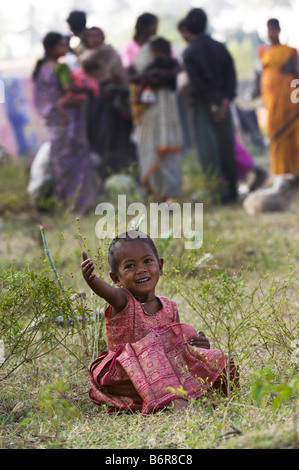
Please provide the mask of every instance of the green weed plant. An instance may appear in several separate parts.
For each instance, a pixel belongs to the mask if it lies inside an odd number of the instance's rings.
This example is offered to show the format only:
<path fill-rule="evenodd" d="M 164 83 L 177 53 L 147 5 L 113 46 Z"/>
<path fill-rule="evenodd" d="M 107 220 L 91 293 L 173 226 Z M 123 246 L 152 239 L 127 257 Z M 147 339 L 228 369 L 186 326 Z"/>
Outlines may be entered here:
<path fill-rule="evenodd" d="M 173 238 L 171 232 L 156 240 L 160 256 L 165 257 L 164 272 L 158 287 L 158 295 L 166 295 L 177 302 L 181 320 L 204 332 L 210 339 L 212 348 L 218 348 L 235 361 L 240 373 L 240 390 L 225 397 L 207 393 L 184 413 L 169 413 L 163 409 L 148 417 L 138 413 L 126 414 L 122 413 L 108 414 L 106 407 L 98 408 L 89 400 L 87 366 L 106 346 L 103 311 L 106 305 L 85 286 L 80 272 L 81 252 L 84 248 L 95 262 L 98 275 L 110 282 L 106 257 L 109 240 L 97 240 L 94 235 L 95 218 L 93 214 L 77 219 L 69 212 L 64 216 L 44 216 L 51 228 L 46 232 L 49 242 L 48 251 L 34 231 L 26 228 L 32 221 L 28 212 L 20 217 L 17 209 L 12 220 L 6 208 L 1 212 L 3 223 L 1 235 L 11 249 L 1 251 L 6 268 L 0 271 L 0 335 L 4 348 L 0 363 L 0 448 L 80 448 L 139 449 L 268 448 L 298 448 L 297 430 L 299 341 L 298 326 L 298 291 L 296 243 L 298 231 L 294 215 L 283 214 L 273 230 L 273 216 L 253 219 L 244 217 L 241 209 L 213 206 L 207 195 L 204 218 L 204 244 L 200 250 L 184 250 L 182 241 Z M 185 177 L 193 174 L 194 179 L 188 179 L 187 192 L 191 197 L 203 191 L 192 162 L 186 159 Z M 15 188 L 18 200 L 23 201 L 24 183 Z M 26 267 L 24 261 L 30 250 L 30 267 Z M 5 182 L 0 192 L 5 193 L 9 183 Z M 263 229 L 266 234 L 262 241 L 258 235 Z M 221 232 L 221 241 L 216 241 Z M 58 237 L 56 231 L 64 233 Z"/>

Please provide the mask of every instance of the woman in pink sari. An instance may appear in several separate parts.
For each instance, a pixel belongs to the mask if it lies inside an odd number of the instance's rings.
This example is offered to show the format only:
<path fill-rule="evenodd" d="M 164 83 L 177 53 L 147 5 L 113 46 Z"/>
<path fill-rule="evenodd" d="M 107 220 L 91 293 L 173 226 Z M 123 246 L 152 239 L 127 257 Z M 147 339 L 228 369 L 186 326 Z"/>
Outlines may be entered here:
<path fill-rule="evenodd" d="M 109 248 L 108 258 L 111 269 L 110 276 L 117 287 L 113 287 L 95 275 L 93 262 L 83 251 L 82 273 L 85 280 L 95 293 L 106 300 L 110 304 L 105 313 L 107 337 L 107 348 L 89 367 L 90 397 L 93 402 L 99 405 L 108 405 L 109 411 L 122 410 L 134 411 L 140 410 L 145 414 L 151 413 L 171 403 L 175 409 L 184 409 L 188 404 L 188 398 L 199 399 L 211 386 L 225 391 L 226 366 L 229 366 L 231 379 L 237 378 L 237 374 L 232 363 L 227 365 L 227 357 L 219 350 L 211 350 L 209 341 L 201 331 L 198 335 L 192 326 L 180 322 L 178 311 L 175 302 L 165 297 L 155 295 L 155 289 L 163 270 L 163 259 L 159 258 L 153 241 L 146 234 L 136 231 L 131 231 L 120 235 L 113 240 Z"/>

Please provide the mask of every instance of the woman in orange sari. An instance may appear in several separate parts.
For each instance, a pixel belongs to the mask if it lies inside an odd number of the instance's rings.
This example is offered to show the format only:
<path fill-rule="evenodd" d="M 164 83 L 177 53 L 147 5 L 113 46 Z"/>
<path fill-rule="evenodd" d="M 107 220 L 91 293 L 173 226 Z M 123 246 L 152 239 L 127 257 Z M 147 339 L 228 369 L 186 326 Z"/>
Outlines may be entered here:
<path fill-rule="evenodd" d="M 299 173 L 299 105 L 291 100 L 292 87 L 291 82 L 298 77 L 298 59 L 296 49 L 280 43 L 279 37 L 280 29 L 279 21 L 276 19 L 271 19 L 267 21 L 268 35 L 271 45 L 260 47 L 259 54 L 263 69 L 261 81 L 261 91 L 268 114 L 268 136 L 270 140 L 270 161 L 272 174 Z"/>

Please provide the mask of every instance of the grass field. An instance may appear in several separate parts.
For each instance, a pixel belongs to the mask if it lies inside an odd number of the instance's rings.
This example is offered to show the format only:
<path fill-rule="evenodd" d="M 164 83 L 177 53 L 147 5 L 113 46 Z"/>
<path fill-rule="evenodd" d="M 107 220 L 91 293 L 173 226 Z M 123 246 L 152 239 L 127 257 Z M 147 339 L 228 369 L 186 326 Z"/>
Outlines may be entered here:
<path fill-rule="evenodd" d="M 295 199 L 293 208 L 289 212 L 247 216 L 240 205 L 221 206 L 204 199 L 197 202 L 204 202 L 203 243 L 200 249 L 184 250 L 180 239 L 156 240 L 165 262 L 165 272 L 158 287 L 158 294 L 169 296 L 178 302 L 181 320 L 205 332 L 213 346 L 233 355 L 240 371 L 241 389 L 226 398 L 215 396 L 202 397 L 188 412 L 169 412 L 162 410 L 153 415 L 131 414 L 110 414 L 104 409 L 97 408 L 88 398 L 87 366 L 106 344 L 102 312 L 104 304 L 92 295 L 81 277 L 80 268 L 82 247 L 87 248 L 96 261 L 99 272 L 107 279 L 108 269 L 106 260 L 107 240 L 99 240 L 95 233 L 96 216 L 92 213 L 81 218 L 71 213 L 39 213 L 32 208 L 27 193 L 28 163 L 0 161 L 0 245 L 1 259 L 0 340 L 5 341 L 0 368 L 0 448 L 9 449 L 84 449 L 291 449 L 298 448 L 297 414 L 299 379 L 298 373 L 299 351 L 298 318 L 299 218 L 298 213 L 299 201 Z M 190 153 L 184 162 L 184 201 L 202 189 L 202 181 L 195 157 Z M 45 233 L 56 274 L 45 251 L 40 229 L 41 222 L 45 228 Z M 60 328 L 52 319 L 73 317 L 73 323 Z M 267 156 L 258 154 L 257 158 L 265 168 L 268 164 Z M 74 298 L 75 294 L 83 291 L 86 296 Z"/>

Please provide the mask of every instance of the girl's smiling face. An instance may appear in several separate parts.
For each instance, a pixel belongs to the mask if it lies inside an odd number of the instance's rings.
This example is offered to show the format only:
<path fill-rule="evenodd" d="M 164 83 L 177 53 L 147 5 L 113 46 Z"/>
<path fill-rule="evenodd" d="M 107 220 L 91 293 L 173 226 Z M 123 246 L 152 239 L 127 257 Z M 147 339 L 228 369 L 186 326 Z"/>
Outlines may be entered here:
<path fill-rule="evenodd" d="M 157 258 L 149 245 L 140 239 L 121 242 L 116 254 L 118 261 L 118 273 L 110 273 L 111 278 L 119 287 L 123 287 L 130 291 L 137 300 L 152 299 L 155 295 L 155 288 L 158 282 L 159 278 L 163 273 L 163 258 Z"/>

